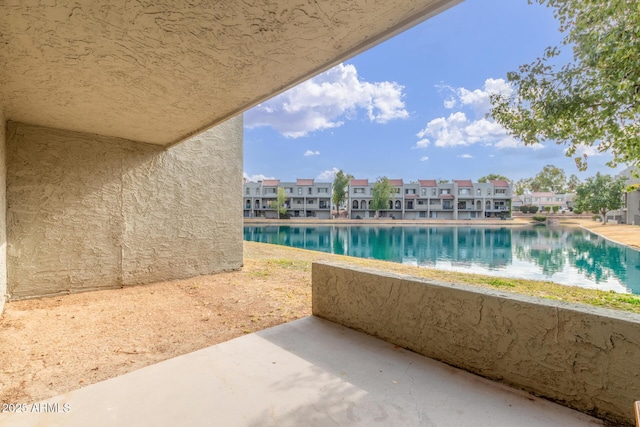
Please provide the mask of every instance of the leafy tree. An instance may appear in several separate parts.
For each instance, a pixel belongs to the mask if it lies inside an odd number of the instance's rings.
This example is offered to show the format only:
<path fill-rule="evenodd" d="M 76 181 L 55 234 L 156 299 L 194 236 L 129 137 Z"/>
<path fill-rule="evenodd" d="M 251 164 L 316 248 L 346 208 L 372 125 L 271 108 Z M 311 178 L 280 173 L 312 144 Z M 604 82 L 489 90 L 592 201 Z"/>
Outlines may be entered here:
<path fill-rule="evenodd" d="M 577 187 L 576 192 L 575 207 L 574 211 L 586 211 L 598 213 L 602 216 L 603 224 L 607 221 L 606 216 L 607 212 L 621 208 L 623 204 L 622 196 L 625 189 L 626 177 L 614 178 L 608 175 L 602 175 L 598 172 L 595 177 L 590 177 L 582 184 Z"/>
<path fill-rule="evenodd" d="M 449 183 L 449 180 L 443 179 L 438 179 L 438 183 L 441 184 Z"/>
<path fill-rule="evenodd" d="M 287 207 L 285 206 L 286 196 L 285 191 L 283 187 L 277 187 L 277 197 L 275 202 L 273 201 L 270 202 L 270 207 L 274 208 L 273 204 L 275 203 L 275 207 L 277 208 L 280 219 L 287 215 Z"/>
<path fill-rule="evenodd" d="M 640 8 L 637 1 L 629 0 L 595 1 L 571 0 L 530 0 L 553 8 L 561 30 L 565 35 L 560 47 L 548 47 L 541 57 L 529 64 L 520 66 L 519 71 L 507 73 L 507 78 L 515 90 L 509 94 L 495 94 L 491 96 L 492 107 L 491 116 L 514 136 L 527 144 L 534 144 L 546 139 L 568 145 L 567 156 L 575 156 L 579 148 L 586 146 L 596 146 L 599 152 L 610 151 L 614 158 L 609 164 L 628 163 L 633 166 L 640 165 L 640 43 L 638 25 L 640 18 Z M 562 50 L 571 50 L 573 58 L 561 66 L 556 63 Z M 579 170 L 587 168 L 587 155 L 574 157 Z"/>
<path fill-rule="evenodd" d="M 380 210 L 384 210 L 388 208 L 388 205 L 392 191 L 392 187 L 387 177 L 378 178 L 373 187 L 372 202 L 372 207 L 376 212 L 375 216 L 378 217 Z"/>
<path fill-rule="evenodd" d="M 552 208 L 553 213 L 557 213 L 559 210 L 559 206 L 555 205 Z"/>
<path fill-rule="evenodd" d="M 333 191 L 332 200 L 336 207 L 339 217 L 340 211 L 340 205 L 344 203 L 346 199 L 346 189 L 349 183 L 353 176 L 348 174 L 346 176 L 341 169 L 336 174 L 334 178 L 333 185 Z"/>
<path fill-rule="evenodd" d="M 526 192 L 530 191 L 531 183 L 532 179 L 530 178 L 526 178 L 528 179 L 521 179 L 516 182 L 514 187 L 514 191 L 516 195 L 522 195 Z"/>
<path fill-rule="evenodd" d="M 502 175 L 496 174 L 490 174 L 479 178 L 477 182 L 481 183 L 485 183 L 490 181 L 493 180 L 505 180 L 511 182 L 508 178 Z"/>
<path fill-rule="evenodd" d="M 578 186 L 581 182 L 578 177 L 574 174 L 572 174 L 567 182 L 567 184 L 566 188 L 567 192 L 571 193 L 575 192 Z"/>
<path fill-rule="evenodd" d="M 566 177 L 563 170 L 552 165 L 547 165 L 530 181 L 530 189 L 535 192 L 547 192 L 564 193 L 566 185 Z"/>
<path fill-rule="evenodd" d="M 532 205 L 533 206 L 529 206 L 529 213 L 534 214 L 536 214 L 538 211 L 538 206 Z"/>
<path fill-rule="evenodd" d="M 523 213 L 528 213 L 529 211 L 529 207 L 528 205 L 524 205 L 520 207 L 520 211 Z"/>

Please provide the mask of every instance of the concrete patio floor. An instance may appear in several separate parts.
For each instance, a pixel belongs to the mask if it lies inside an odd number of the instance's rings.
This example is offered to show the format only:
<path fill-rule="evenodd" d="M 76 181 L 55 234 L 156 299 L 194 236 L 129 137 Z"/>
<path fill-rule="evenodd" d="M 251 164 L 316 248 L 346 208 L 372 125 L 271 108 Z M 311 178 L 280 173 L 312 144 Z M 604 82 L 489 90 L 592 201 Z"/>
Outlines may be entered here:
<path fill-rule="evenodd" d="M 0 413 L 0 426 L 336 426 L 571 426 L 602 425 L 601 421 L 553 403 L 487 380 L 408 351 L 388 343 L 316 317 L 312 316 L 235 339 L 163 362 L 26 407 L 27 413 Z M 37 409 L 58 412 L 33 412 Z"/>

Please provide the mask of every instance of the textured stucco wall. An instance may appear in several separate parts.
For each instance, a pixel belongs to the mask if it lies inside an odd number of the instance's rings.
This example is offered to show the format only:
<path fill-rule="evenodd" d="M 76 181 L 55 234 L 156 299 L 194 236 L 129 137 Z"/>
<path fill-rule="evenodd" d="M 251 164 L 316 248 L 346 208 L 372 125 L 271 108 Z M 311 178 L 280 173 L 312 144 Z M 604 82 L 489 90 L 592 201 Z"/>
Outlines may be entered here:
<path fill-rule="evenodd" d="M 12 299 L 130 285 L 191 276 L 238 268 L 242 265 L 242 117 L 237 117 L 170 149 L 118 139 L 9 122 L 7 140 L 8 291 Z"/>
<path fill-rule="evenodd" d="M 419 279 L 323 263 L 315 263 L 312 270 L 313 296 L 313 314 L 381 338 L 429 357 L 543 396 L 570 407 L 613 421 L 633 423 L 633 401 L 640 396 L 640 315 L 571 304 L 459 285 L 427 282 Z"/>
<path fill-rule="evenodd" d="M 6 246 L 6 123 L 4 117 L 2 108 L 0 106 L 0 316 L 3 310 L 7 292 L 7 279 Z"/>

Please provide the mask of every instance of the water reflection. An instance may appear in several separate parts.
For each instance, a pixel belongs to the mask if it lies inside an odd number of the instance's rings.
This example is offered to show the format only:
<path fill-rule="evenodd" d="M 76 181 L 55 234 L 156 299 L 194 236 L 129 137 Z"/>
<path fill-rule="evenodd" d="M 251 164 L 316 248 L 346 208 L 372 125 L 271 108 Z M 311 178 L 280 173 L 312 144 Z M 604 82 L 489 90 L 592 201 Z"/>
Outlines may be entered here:
<path fill-rule="evenodd" d="M 631 292 L 640 294 L 640 252 L 611 242 L 585 230 L 569 227 L 540 225 L 528 227 L 454 227 L 434 226 L 428 227 L 406 226 L 395 227 L 355 226 L 248 226 L 244 228 L 244 239 L 365 258 L 371 258 L 430 267 L 511 277 L 547 280 L 572 285 Z"/>

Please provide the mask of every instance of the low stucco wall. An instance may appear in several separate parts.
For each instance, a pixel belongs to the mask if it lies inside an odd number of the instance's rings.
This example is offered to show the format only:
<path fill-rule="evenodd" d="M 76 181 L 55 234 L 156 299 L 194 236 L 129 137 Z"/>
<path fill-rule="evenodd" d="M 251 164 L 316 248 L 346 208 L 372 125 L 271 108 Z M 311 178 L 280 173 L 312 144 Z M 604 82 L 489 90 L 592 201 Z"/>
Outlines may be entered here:
<path fill-rule="evenodd" d="M 7 150 L 8 292 L 13 299 L 131 285 L 186 277 L 239 268 L 242 264 L 242 117 L 237 117 L 186 142 L 168 149 L 157 146 L 88 134 L 14 123 L 8 125 Z"/>
<path fill-rule="evenodd" d="M 548 300 L 460 285 L 428 282 L 420 279 L 325 263 L 314 263 L 312 268 L 313 314 L 381 338 L 429 357 L 466 370 L 531 392 L 592 415 L 617 422 L 633 423 L 633 400 L 640 398 L 640 315 Z"/>

